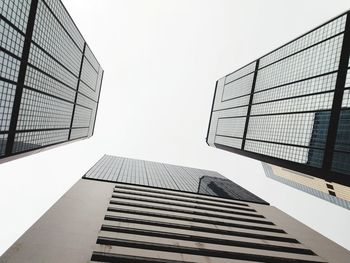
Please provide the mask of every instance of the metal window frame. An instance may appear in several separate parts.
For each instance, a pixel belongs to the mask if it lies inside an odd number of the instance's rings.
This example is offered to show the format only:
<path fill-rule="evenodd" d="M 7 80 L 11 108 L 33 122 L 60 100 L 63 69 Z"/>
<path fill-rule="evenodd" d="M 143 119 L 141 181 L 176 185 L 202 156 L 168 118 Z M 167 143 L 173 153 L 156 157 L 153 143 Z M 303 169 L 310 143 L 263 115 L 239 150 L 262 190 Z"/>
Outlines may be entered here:
<path fill-rule="evenodd" d="M 20 62 L 20 64 L 17 82 L 7 80 L 5 81 L 17 86 L 16 89 L 12 109 L 9 130 L 5 132 L 1 132 L 1 134 L 8 134 L 4 154 L 0 156 L 0 164 L 49 149 L 62 145 L 91 137 L 94 132 L 95 124 L 102 85 L 104 72 L 100 65 L 99 65 L 102 72 L 100 83 L 97 83 L 95 89 L 99 88 L 99 91 L 97 95 L 97 101 L 93 100 L 96 105 L 96 112 L 95 116 L 90 116 L 89 128 L 92 130 L 92 134 L 77 138 L 71 139 L 71 134 L 72 130 L 80 127 L 73 127 L 74 114 L 76 105 L 92 110 L 91 108 L 77 103 L 77 99 L 78 93 L 86 96 L 85 94 L 79 93 L 79 84 L 81 80 L 82 69 L 83 61 L 85 57 L 85 48 L 87 44 L 79 29 L 64 5 L 61 0 L 59 0 L 59 3 L 65 12 L 73 25 L 81 37 L 84 42 L 83 51 L 79 46 L 72 35 L 66 30 L 68 30 L 50 7 L 45 0 L 31 0 L 26 29 L 24 33 L 17 28 L 14 24 L 0 14 L 0 18 L 21 34 L 24 38 L 22 53 L 22 56 L 17 58 Z M 33 129 L 35 130 L 17 130 L 17 123 L 19 116 L 23 92 L 24 89 L 32 90 L 38 93 L 64 101 L 72 104 L 73 108 L 71 116 L 70 126 L 65 128 Z M 37 12 L 39 9 L 39 1 L 45 6 L 67 34 L 69 38 L 82 54 L 82 58 L 79 71 L 79 76 L 75 76 L 68 68 L 50 54 L 42 47 L 35 42 L 33 38 L 33 34 L 37 17 Z M 30 50 L 32 45 L 38 48 L 57 63 L 77 78 L 77 85 L 74 89 L 75 94 L 74 101 L 69 101 L 65 99 L 25 85 L 25 80 L 28 67 L 33 68 L 68 87 L 68 86 L 50 74 L 36 67 L 29 62 L 29 58 Z M 32 132 L 45 130 L 46 131 L 62 130 L 63 129 L 69 130 L 68 136 L 66 140 L 38 147 L 34 149 L 30 149 L 17 152 L 13 152 L 16 133 L 21 132 Z M 95 56 L 91 50 L 90 49 L 91 54 Z M 13 53 L 9 54 L 14 57 Z M 73 90 L 70 86 L 69 88 Z"/>
<path fill-rule="evenodd" d="M 332 171 L 332 164 L 340 115 L 347 72 L 350 53 L 350 10 L 343 13 L 294 39 L 266 54 L 255 61 L 257 65 L 254 73 L 255 75 L 250 95 L 250 99 L 246 119 L 246 123 L 244 133 L 242 140 L 242 146 L 240 149 L 217 143 L 213 143 L 216 148 L 227 151 L 275 165 L 306 174 L 329 181 L 335 182 L 343 185 L 350 186 L 350 175 Z M 300 163 L 249 151 L 245 150 L 246 137 L 249 123 L 250 113 L 252 105 L 255 87 L 256 78 L 259 71 L 258 66 L 260 59 L 261 59 L 283 47 L 307 35 L 312 32 L 337 19 L 345 15 L 346 15 L 345 27 L 342 34 L 344 34 L 340 56 L 340 60 L 338 68 L 333 100 L 332 104 L 330 120 L 328 128 L 326 144 L 324 149 L 324 153 L 322 167 L 319 168 Z M 214 96 L 208 127 L 208 130 L 206 139 L 206 143 L 210 146 L 208 141 L 212 119 L 212 114 L 214 110 L 217 88 L 217 81 Z M 225 76 L 226 77 L 238 71 L 251 64 L 252 62 L 244 66 Z M 332 38 L 338 36 L 340 33 L 333 35 Z M 316 43 L 320 43 L 326 40 L 322 40 Z M 286 144 L 285 145 L 295 146 L 296 145 Z M 215 136 L 218 134 L 215 131 Z"/>

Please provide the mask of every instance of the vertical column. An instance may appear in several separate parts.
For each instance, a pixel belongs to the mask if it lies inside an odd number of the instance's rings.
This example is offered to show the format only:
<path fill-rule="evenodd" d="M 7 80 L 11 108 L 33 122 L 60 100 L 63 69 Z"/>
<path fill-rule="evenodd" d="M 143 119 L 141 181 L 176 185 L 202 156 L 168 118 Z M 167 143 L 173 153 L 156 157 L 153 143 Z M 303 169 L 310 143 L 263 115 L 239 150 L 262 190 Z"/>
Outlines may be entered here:
<path fill-rule="evenodd" d="M 23 90 L 24 86 L 26 71 L 28 63 L 29 56 L 34 26 L 38 3 L 38 0 L 32 0 L 29 13 L 28 20 L 23 48 L 22 57 L 20 65 L 17 85 L 14 99 L 12 112 L 7 143 L 5 153 L 5 157 L 11 154 L 14 143 L 17 124 L 20 107 Z"/>
<path fill-rule="evenodd" d="M 340 57 L 340 59 L 337 77 L 330 119 L 327 138 L 325 150 L 324 155 L 322 171 L 323 175 L 326 180 L 331 180 L 331 171 L 333 156 L 336 140 L 338 127 L 342 104 L 344 90 L 346 79 L 348 65 L 350 52 L 350 21 L 349 16 L 350 12 L 347 13 L 344 35 L 342 47 Z"/>
<path fill-rule="evenodd" d="M 86 47 L 86 41 L 84 44 L 82 55 L 81 63 L 79 73 L 77 85 L 75 97 L 73 108 L 70 127 L 69 133 L 68 140 L 69 141 L 71 137 L 71 133 L 73 124 L 74 116 L 77 100 L 78 94 L 80 83 L 81 76 L 82 70 L 84 59 Z"/>
<path fill-rule="evenodd" d="M 260 59 L 256 60 L 256 66 L 255 68 L 253 81 L 252 86 L 251 93 L 250 97 L 247 111 L 247 115 L 245 125 L 242 142 L 241 150 L 244 150 L 246 138 L 248 127 L 250 115 L 252 103 L 253 103 L 253 99 L 255 88 L 256 81 L 259 67 L 259 60 Z"/>

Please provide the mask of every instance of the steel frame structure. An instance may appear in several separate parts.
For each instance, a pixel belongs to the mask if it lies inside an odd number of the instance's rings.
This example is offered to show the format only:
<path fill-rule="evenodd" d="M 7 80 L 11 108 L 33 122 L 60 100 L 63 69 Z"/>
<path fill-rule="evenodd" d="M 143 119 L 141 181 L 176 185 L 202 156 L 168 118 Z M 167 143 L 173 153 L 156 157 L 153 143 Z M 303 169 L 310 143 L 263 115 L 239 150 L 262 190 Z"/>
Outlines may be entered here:
<path fill-rule="evenodd" d="M 0 13 L 0 20 L 2 20 L 20 35 L 24 37 L 23 47 L 21 56 L 17 56 L 5 48 L 0 46 L 1 51 L 18 60 L 20 64 L 17 81 L 12 81 L 8 79 L 0 77 L 0 80 L 13 84 L 16 88 L 13 103 L 9 129 L 4 131 L 0 130 L 0 134 L 8 134 L 3 156 L 0 154 L 0 163 L 6 162 L 15 159 L 25 156 L 47 149 L 78 140 L 84 139 L 93 135 L 96 121 L 97 112 L 100 96 L 101 88 L 103 80 L 103 71 L 101 67 L 96 71 L 97 77 L 94 90 L 84 82 L 85 86 L 91 89 L 91 91 L 96 93 L 96 100 L 83 93 L 79 93 L 80 82 L 83 82 L 82 77 L 83 63 L 91 63 L 87 58 L 88 55 L 95 57 L 92 52 L 87 55 L 86 50 L 88 46 L 83 37 L 84 45 L 81 58 L 79 73 L 77 77 L 77 87 L 69 87 L 75 94 L 71 101 L 59 96 L 30 87 L 25 84 L 28 65 L 29 66 L 51 79 L 66 85 L 54 76 L 30 63 L 30 53 L 33 46 L 37 48 L 61 67 L 73 74 L 63 63 L 43 47 L 38 44 L 33 38 L 33 34 L 35 27 L 36 20 L 38 16 L 39 2 L 46 7 L 74 44 L 77 45 L 74 39 L 55 12 L 45 0 L 31 0 L 29 12 L 25 32 L 23 32 L 3 14 Z M 18 124 L 24 89 L 33 91 L 37 94 L 40 94 L 52 98 L 57 99 L 65 103 L 69 103 L 73 105 L 73 109 L 70 116 L 70 127 L 37 129 L 19 129 Z M 16 134 L 32 132 L 59 131 L 62 130 L 68 130 L 68 135 L 67 140 L 43 145 L 39 145 L 33 149 L 18 151 L 14 151 L 14 147 Z M 77 105 L 91 111 L 90 122 L 88 126 L 80 127 L 74 126 L 73 123 Z M 83 136 L 71 138 L 71 134 L 74 129 L 92 129 L 91 133 Z M 82 104 L 77 101 L 78 95 L 90 100 L 91 104 L 96 103 L 95 114 L 92 106 Z M 70 20 L 68 23 L 81 35 L 73 20 L 61 1 L 58 1 Z M 69 53 L 70 50 L 63 51 Z"/>
<path fill-rule="evenodd" d="M 252 83 L 249 101 L 243 135 L 241 147 L 238 148 L 214 142 L 209 143 L 208 139 L 210 135 L 215 102 L 216 95 L 218 96 L 217 92 L 219 80 L 216 83 L 207 133 L 206 142 L 209 146 L 214 146 L 217 148 L 268 163 L 320 178 L 330 182 L 335 182 L 344 185 L 350 186 L 350 175 L 349 175 L 332 170 L 332 163 L 336 141 L 340 116 L 342 105 L 344 90 L 346 90 L 345 85 L 348 72 L 350 69 L 349 61 L 350 51 L 350 11 L 347 11 L 287 43 L 250 63 L 227 75 L 224 78 L 254 63 L 255 63 L 254 78 Z M 317 45 L 334 37 L 343 34 L 342 46 L 341 48 L 339 66 L 337 71 L 325 73 L 324 75 L 337 72 L 336 82 L 334 92 L 332 107 L 330 111 L 330 119 L 323 159 L 322 167 L 313 167 L 309 165 L 250 151 L 245 149 L 245 145 L 247 138 L 247 133 L 252 105 L 253 105 L 254 91 L 256 84 L 256 80 L 259 73 L 259 63 L 261 59 L 305 36 L 344 15 L 346 15 L 345 27 L 344 31 L 323 40 L 313 45 Z M 217 135 L 218 121 L 216 124 L 215 139 Z M 296 145 L 286 143 L 285 146 L 294 146 Z M 322 76 L 321 75 L 310 77 L 310 79 Z M 307 79 L 303 79 L 294 82 L 300 82 Z M 308 45 L 305 49 L 312 47 Z M 284 85 L 293 84 L 292 82 Z M 288 56 L 296 55 L 294 53 Z M 311 94 L 307 94 L 303 96 L 308 96 Z M 233 135 L 229 137 L 235 138 Z M 221 102 L 224 100 L 221 97 Z M 299 145 L 297 147 L 304 147 Z M 297 113 L 306 113 L 300 112 Z"/>

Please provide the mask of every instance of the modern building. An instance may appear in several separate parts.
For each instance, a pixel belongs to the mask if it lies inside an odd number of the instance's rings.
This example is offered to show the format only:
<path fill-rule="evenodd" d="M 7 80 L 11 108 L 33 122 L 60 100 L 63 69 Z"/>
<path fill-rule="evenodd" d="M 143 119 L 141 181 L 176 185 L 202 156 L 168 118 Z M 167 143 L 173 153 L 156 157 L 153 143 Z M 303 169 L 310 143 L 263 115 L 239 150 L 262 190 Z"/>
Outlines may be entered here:
<path fill-rule="evenodd" d="M 280 167 L 266 163 L 262 163 L 263 168 L 266 176 L 279 182 L 283 183 L 296 189 L 300 190 L 327 201 L 347 209 L 350 209 L 350 187 L 349 187 L 335 183 L 329 182 L 319 178 Z"/>
<path fill-rule="evenodd" d="M 325 23 L 239 69 L 217 80 L 207 135 L 208 145 L 255 159 L 277 166 L 341 185 L 350 187 L 350 64 L 349 60 L 350 50 L 350 20 L 349 11 Z"/>
<path fill-rule="evenodd" d="M 0 257 L 0 263 L 28 262 L 73 263 L 94 262 L 142 263 L 178 263 L 183 262 L 192 263 L 213 262 L 217 263 L 242 262 L 292 262 L 297 263 L 326 262 L 349 263 L 350 252 L 312 230 L 216 172 L 147 161 L 110 156 L 106 155 L 98 162 L 21 237 Z"/>
<path fill-rule="evenodd" d="M 0 163 L 50 147 L 80 139 L 88 138 L 93 135 L 103 74 L 103 70 L 60 0 L 0 0 Z"/>

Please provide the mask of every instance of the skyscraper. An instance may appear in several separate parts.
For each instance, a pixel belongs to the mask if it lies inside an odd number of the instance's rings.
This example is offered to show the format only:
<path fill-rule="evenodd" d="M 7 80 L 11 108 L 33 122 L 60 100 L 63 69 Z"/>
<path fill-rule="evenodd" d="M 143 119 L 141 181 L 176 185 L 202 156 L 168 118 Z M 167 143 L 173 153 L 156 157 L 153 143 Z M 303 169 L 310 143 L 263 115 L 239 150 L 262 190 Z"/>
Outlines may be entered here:
<path fill-rule="evenodd" d="M 103 70 L 60 0 L 1 0 L 0 5 L 0 163 L 15 158 L 49 147 L 92 136 L 94 129 L 103 74 Z"/>
<path fill-rule="evenodd" d="M 0 262 L 34 262 L 98 262 L 143 263 L 216 262 L 325 262 L 348 263 L 350 252 L 317 233 L 216 172 L 147 161 L 130 159 L 105 155 L 54 205 L 20 238 L 0 258 Z"/>
<path fill-rule="evenodd" d="M 342 185 L 350 186 L 350 131 L 349 127 L 350 83 L 349 59 L 350 51 L 350 19 L 348 11 L 293 40 L 217 81 L 213 102 L 207 136 L 208 145 L 252 158 L 275 165 Z"/>

